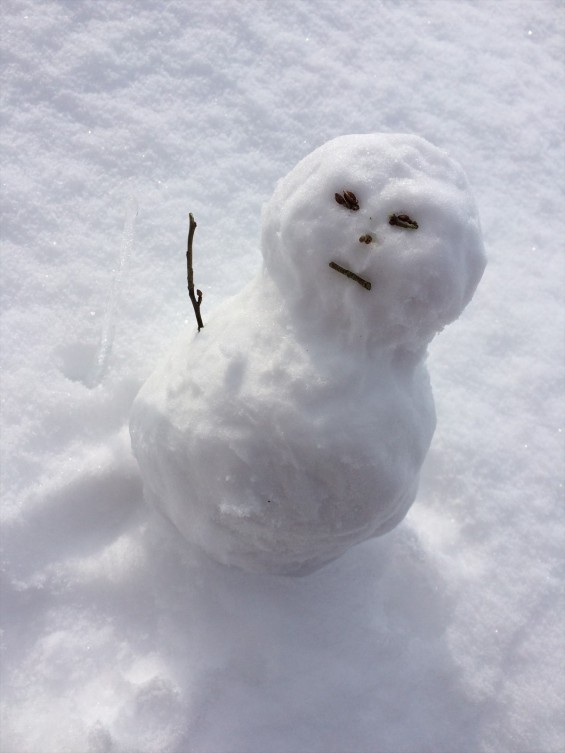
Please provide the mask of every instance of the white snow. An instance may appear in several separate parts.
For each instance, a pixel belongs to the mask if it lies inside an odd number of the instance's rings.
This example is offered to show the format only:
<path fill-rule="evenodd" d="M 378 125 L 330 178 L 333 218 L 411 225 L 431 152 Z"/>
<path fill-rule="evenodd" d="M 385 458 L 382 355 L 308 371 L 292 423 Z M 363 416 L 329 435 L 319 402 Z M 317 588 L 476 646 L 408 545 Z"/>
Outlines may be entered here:
<path fill-rule="evenodd" d="M 295 329 L 307 328 L 309 339 L 325 339 L 324 348 L 368 347 L 376 359 L 385 354 L 375 348 L 402 349 L 420 353 L 442 327 L 457 318 L 470 299 L 484 270 L 484 257 L 476 208 L 464 172 L 447 155 L 422 138 L 403 134 L 372 134 L 337 137 L 309 155 L 279 184 L 263 215 L 262 249 L 268 273 L 273 277 L 296 322 Z M 369 295 L 356 285 L 346 285 L 327 267 L 332 261 L 355 273 L 371 285 Z M 334 200 L 345 189 L 357 199 L 359 209 L 352 210 Z M 390 218 L 405 215 L 416 221 L 416 229 L 390 225 Z"/>
<path fill-rule="evenodd" d="M 486 264 L 476 209 L 464 173 L 443 153 L 419 137 L 395 134 L 368 134 L 335 138 L 301 161 L 278 185 L 263 214 L 262 247 L 265 264 L 253 282 L 223 305 L 201 332 L 190 325 L 171 354 L 147 381 L 133 405 L 131 424 L 132 444 L 149 497 L 186 537 L 220 562 L 259 572 L 297 575 L 311 572 L 365 539 L 387 533 L 403 519 L 416 495 L 419 473 L 435 429 L 435 413 L 424 359 L 429 341 L 447 323 L 455 319 L 470 300 Z"/>
<path fill-rule="evenodd" d="M 188 753 L 344 753 L 501 753 L 560 753 L 565 748 L 563 602 L 564 353 L 563 176 L 563 7 L 558 1 L 345 2 L 206 2 L 6 0 L 0 5 L 3 48 L 1 339 L 2 621 L 0 747 L 3 753 Z M 393 532 L 355 547 L 326 567 L 301 579 L 248 573 L 201 556 L 143 502 L 141 478 L 130 448 L 128 421 L 134 397 L 183 329 L 196 328 L 186 288 L 184 255 L 189 211 L 198 222 L 194 251 L 195 284 L 204 292 L 202 311 L 206 327 L 260 269 L 261 210 L 279 178 L 322 143 L 345 133 L 417 133 L 462 165 L 476 198 L 489 262 L 471 305 L 429 345 L 429 360 L 438 420 L 414 505 Z M 330 269 L 344 296 L 367 291 Z"/>

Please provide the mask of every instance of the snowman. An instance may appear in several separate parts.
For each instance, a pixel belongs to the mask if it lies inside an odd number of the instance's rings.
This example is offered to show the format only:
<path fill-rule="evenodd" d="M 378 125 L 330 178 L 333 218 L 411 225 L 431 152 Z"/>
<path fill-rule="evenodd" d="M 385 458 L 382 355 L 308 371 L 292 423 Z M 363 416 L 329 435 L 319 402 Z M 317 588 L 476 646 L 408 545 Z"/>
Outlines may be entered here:
<path fill-rule="evenodd" d="M 443 152 L 420 137 L 398 134 L 339 136 L 308 155 L 278 185 L 264 209 L 261 245 L 264 263 L 256 278 L 218 309 L 199 333 L 194 327 L 182 334 L 175 347 L 142 388 L 133 405 L 130 427 L 133 451 L 139 463 L 147 498 L 170 520 L 186 540 L 220 562 L 257 572 L 296 575 L 312 572 L 364 540 L 387 533 L 403 519 L 417 494 L 419 473 L 435 430 L 435 411 L 425 360 L 428 343 L 444 326 L 457 318 L 471 299 L 485 267 L 485 259 L 477 211 L 463 170 Z"/>

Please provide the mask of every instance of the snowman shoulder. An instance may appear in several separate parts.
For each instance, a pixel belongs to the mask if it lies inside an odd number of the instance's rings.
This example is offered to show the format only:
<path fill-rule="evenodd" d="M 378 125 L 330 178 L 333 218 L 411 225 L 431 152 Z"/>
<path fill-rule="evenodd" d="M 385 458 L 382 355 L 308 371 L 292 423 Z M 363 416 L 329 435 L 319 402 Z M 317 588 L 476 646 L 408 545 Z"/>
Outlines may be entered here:
<path fill-rule="evenodd" d="M 182 333 L 167 356 L 156 369 L 142 388 L 136 400 L 135 411 L 151 411 L 165 417 L 182 432 L 191 427 L 236 422 L 242 418 L 279 409 L 301 395 L 304 385 L 313 382 L 312 365 L 307 351 L 296 338 L 275 290 L 266 288 L 259 280 L 251 283 L 236 296 L 224 302 L 210 317 L 199 333 L 191 326 Z"/>

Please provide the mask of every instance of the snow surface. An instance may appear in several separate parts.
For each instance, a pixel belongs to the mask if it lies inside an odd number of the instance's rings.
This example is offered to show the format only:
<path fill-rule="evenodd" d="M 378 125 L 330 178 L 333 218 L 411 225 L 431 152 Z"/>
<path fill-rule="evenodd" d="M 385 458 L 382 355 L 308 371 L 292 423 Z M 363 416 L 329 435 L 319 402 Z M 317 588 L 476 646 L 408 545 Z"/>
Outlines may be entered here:
<path fill-rule="evenodd" d="M 299 751 L 389 753 L 557 752 L 565 748 L 563 610 L 563 237 L 564 10 L 561 2 L 415 2 L 239 2 L 97 2 L 93 3 L 6 0 L 1 4 L 3 45 L 2 212 L 2 719 L 0 735 L 2 753 L 111 752 L 295 753 Z M 320 571 L 301 579 L 249 574 L 202 559 L 145 505 L 126 426 L 134 397 L 184 325 L 195 327 L 183 277 L 188 211 L 199 223 L 194 247 L 196 284 L 204 291 L 203 320 L 254 276 L 260 265 L 261 208 L 281 176 L 318 145 L 342 133 L 416 132 L 462 163 L 477 199 L 489 263 L 475 297 L 460 319 L 432 342 L 428 361 L 439 420 L 416 501 L 403 523 L 386 536 L 362 544 Z"/>
<path fill-rule="evenodd" d="M 304 575 L 316 570 L 362 540 L 387 533 L 403 519 L 416 495 L 420 470 L 435 430 L 435 410 L 424 360 L 430 339 L 458 316 L 469 301 L 484 270 L 485 260 L 477 211 L 464 173 L 447 155 L 420 137 L 396 133 L 338 136 L 308 155 L 280 182 L 263 212 L 262 251 L 265 263 L 254 280 L 221 306 L 204 329 L 189 328 L 142 388 L 133 405 L 130 427 L 132 443 L 148 497 L 184 536 L 220 562 L 258 572 Z"/>

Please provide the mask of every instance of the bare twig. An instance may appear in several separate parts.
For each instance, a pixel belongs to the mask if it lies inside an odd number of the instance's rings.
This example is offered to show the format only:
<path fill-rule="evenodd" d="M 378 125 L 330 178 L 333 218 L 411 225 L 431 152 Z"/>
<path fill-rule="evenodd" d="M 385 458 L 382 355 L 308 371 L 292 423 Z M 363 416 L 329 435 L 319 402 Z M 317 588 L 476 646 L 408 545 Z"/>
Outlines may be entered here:
<path fill-rule="evenodd" d="M 418 223 L 405 214 L 391 214 L 389 220 L 389 224 L 391 225 L 400 227 L 408 229 L 418 229 Z"/>
<path fill-rule="evenodd" d="M 371 282 L 368 281 L 349 270 L 332 261 L 328 264 L 331 268 L 343 274 L 347 277 L 359 283 L 363 287 L 368 290 L 371 290 Z"/>
<path fill-rule="evenodd" d="M 335 193 L 335 199 L 337 203 L 353 211 L 359 210 L 359 204 L 357 199 L 354 193 L 348 190 L 344 190 L 342 195 Z"/>
<path fill-rule="evenodd" d="M 202 299 L 202 292 L 197 290 L 198 299 L 196 298 L 193 279 L 192 256 L 192 247 L 194 234 L 197 224 L 191 212 L 189 216 L 190 221 L 187 245 L 187 251 L 186 255 L 187 261 L 187 280 L 189 297 L 193 306 L 199 331 L 204 327 L 200 312 L 200 307 Z"/>

